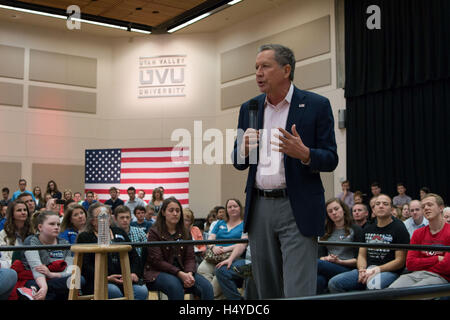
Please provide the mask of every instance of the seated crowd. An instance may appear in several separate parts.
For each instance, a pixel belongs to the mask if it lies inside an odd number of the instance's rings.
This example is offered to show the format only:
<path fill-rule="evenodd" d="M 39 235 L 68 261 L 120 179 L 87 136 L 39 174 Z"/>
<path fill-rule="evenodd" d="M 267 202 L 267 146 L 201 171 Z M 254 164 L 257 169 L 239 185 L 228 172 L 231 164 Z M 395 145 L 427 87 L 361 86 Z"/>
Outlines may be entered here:
<path fill-rule="evenodd" d="M 0 246 L 8 246 L 98 243 L 98 215 L 105 211 L 110 218 L 110 243 L 158 241 L 247 239 L 248 235 L 243 232 L 243 207 L 238 199 L 228 199 L 224 206 L 215 206 L 205 219 L 196 219 L 191 208 L 184 208 L 175 197 L 164 199 L 164 187 L 154 188 L 150 203 L 143 200 L 145 193 L 130 186 L 127 191 L 129 200 L 125 201 L 119 198 L 120 191 L 114 187 L 109 190 L 111 198 L 104 203 L 98 200 L 93 192 L 87 192 L 83 201 L 80 192 L 59 191 L 55 181 L 49 181 L 45 195 L 38 186 L 31 191 L 26 190 L 26 180 L 20 179 L 18 189 L 9 200 L 9 189 L 2 188 L 0 232 Z M 251 273 L 251 254 L 246 242 L 232 244 L 135 247 L 129 252 L 130 268 L 135 300 L 148 300 L 149 291 L 160 291 L 170 300 L 181 300 L 187 292 L 202 300 L 223 299 L 233 300 L 257 299 L 256 290 Z M 445 208 L 443 199 L 438 195 L 425 190 L 420 200 L 414 200 L 405 194 L 406 189 L 401 182 L 397 187 L 399 195 L 393 198 L 383 193 L 376 182 L 371 187 L 373 196 L 366 206 L 362 192 L 351 193 L 348 181 L 343 181 L 341 193 L 326 202 L 325 234 L 318 240 L 333 242 L 356 242 L 394 244 L 450 245 L 450 208 Z M 360 248 L 326 244 L 318 247 L 317 294 L 346 292 L 356 290 L 393 288 L 446 283 L 450 280 L 450 253 L 441 252 Z M 74 254 L 68 249 L 51 250 L 1 251 L 0 262 L 0 299 L 67 300 L 69 291 L 67 285 Z M 115 253 L 108 253 L 108 298 L 119 298 L 124 295 L 119 256 Z M 81 294 L 92 294 L 94 289 L 95 254 L 85 254 L 80 278 Z"/>

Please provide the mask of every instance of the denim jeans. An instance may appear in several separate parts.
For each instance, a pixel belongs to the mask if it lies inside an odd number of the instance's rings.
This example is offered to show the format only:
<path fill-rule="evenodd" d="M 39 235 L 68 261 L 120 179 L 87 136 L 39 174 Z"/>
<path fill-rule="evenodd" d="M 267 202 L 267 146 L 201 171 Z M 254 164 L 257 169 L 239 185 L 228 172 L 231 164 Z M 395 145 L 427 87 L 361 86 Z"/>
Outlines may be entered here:
<path fill-rule="evenodd" d="M 9 296 L 17 281 L 17 272 L 12 269 L 0 269 L 0 300 L 7 300 Z"/>
<path fill-rule="evenodd" d="M 70 281 L 71 275 L 60 278 L 46 279 L 48 288 L 47 294 L 45 300 L 68 300 L 69 288 Z M 39 291 L 39 287 L 35 280 L 28 280 L 24 286 L 30 288 L 33 286 Z M 83 276 L 80 276 L 80 283 L 82 289 L 85 284 L 85 280 Z"/>
<path fill-rule="evenodd" d="M 147 283 L 148 289 L 152 291 L 161 291 L 168 296 L 168 300 L 184 300 L 184 293 L 192 293 L 197 296 L 204 300 L 214 300 L 214 294 L 212 286 L 210 282 L 204 277 L 197 273 L 194 274 L 195 284 L 190 288 L 185 289 L 181 280 L 181 279 L 174 275 L 167 273 L 161 272 L 156 278 L 154 282 Z"/>
<path fill-rule="evenodd" d="M 148 290 L 145 285 L 132 284 L 133 289 L 134 299 L 135 300 L 146 300 L 148 297 Z M 124 296 L 123 293 L 123 287 L 112 283 L 108 283 L 108 298 L 111 299 L 120 298 Z"/>
<path fill-rule="evenodd" d="M 348 291 L 370 289 L 382 289 L 386 288 L 400 276 L 396 273 L 392 272 L 382 272 L 369 279 L 366 285 L 362 284 L 358 282 L 358 277 L 359 273 L 357 269 L 347 272 L 339 274 L 334 277 L 329 281 L 328 286 L 331 293 L 347 292 Z"/>
<path fill-rule="evenodd" d="M 353 268 L 346 267 L 335 263 L 318 259 L 318 264 L 317 287 L 317 294 L 325 293 L 328 287 L 328 283 L 330 279 L 337 275 L 341 273 L 347 272 L 352 270 Z"/>
<path fill-rule="evenodd" d="M 239 300 L 243 299 L 243 298 L 238 291 L 238 284 L 242 284 L 243 278 L 236 273 L 233 269 L 233 266 L 238 267 L 245 265 L 245 259 L 240 259 L 233 262 L 228 270 L 226 265 L 216 270 L 216 277 L 221 288 L 223 293 L 227 300 Z"/>

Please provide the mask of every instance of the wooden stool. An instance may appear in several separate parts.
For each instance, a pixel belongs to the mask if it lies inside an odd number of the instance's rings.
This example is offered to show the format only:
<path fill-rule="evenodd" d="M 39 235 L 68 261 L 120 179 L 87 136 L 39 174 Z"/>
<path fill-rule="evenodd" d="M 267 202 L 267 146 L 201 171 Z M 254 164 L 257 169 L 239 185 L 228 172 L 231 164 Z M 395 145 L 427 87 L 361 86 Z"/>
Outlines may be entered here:
<path fill-rule="evenodd" d="M 74 266 L 76 266 L 72 272 L 71 283 L 74 284 L 76 272 L 81 272 L 83 261 L 83 253 L 95 253 L 94 295 L 78 296 L 78 290 L 72 285 L 69 292 L 69 300 L 84 300 L 88 299 L 101 300 L 108 300 L 108 283 L 107 279 L 108 273 L 108 264 L 107 253 L 119 253 L 122 274 L 124 297 L 115 299 L 113 300 L 134 300 L 134 296 L 131 277 L 129 258 L 128 253 L 132 248 L 130 245 L 113 245 L 102 247 L 96 244 L 79 244 L 71 246 L 71 251 L 75 253 L 74 260 Z"/>

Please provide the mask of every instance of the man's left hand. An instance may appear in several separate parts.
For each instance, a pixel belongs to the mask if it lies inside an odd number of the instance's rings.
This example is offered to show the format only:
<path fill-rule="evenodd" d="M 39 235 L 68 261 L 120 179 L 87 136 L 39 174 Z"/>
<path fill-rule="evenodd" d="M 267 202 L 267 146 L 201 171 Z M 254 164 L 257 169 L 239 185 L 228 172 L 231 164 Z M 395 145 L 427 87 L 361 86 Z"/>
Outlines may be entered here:
<path fill-rule="evenodd" d="M 296 129 L 295 123 L 291 129 L 293 134 L 291 134 L 282 128 L 278 128 L 283 135 L 275 135 L 280 140 L 279 144 L 278 142 L 271 141 L 271 144 L 277 146 L 279 149 L 273 148 L 274 152 L 275 151 L 281 152 L 293 158 L 300 159 L 304 163 L 308 163 L 310 160 L 310 149 L 306 146 L 304 144 L 301 138 Z"/>

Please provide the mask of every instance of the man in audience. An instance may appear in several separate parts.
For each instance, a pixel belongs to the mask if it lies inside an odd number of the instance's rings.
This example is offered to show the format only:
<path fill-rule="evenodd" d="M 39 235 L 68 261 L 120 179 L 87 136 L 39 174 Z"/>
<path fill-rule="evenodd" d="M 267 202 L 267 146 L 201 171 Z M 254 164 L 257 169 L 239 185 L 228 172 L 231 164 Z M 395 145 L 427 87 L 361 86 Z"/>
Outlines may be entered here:
<path fill-rule="evenodd" d="M 373 182 L 371 185 L 371 192 L 373 197 L 376 197 L 381 194 L 381 188 L 378 182 Z"/>
<path fill-rule="evenodd" d="M 25 193 L 29 193 L 32 197 L 34 201 L 35 199 L 33 193 L 30 191 L 26 190 L 27 183 L 25 179 L 20 179 L 19 182 L 19 190 L 13 193 L 13 195 L 11 199 L 11 201 L 13 201 L 17 199 L 19 195 L 25 192 Z"/>
<path fill-rule="evenodd" d="M 393 204 L 395 207 L 402 208 L 403 205 L 407 203 L 410 203 L 412 199 L 407 195 L 406 194 L 406 188 L 403 183 L 401 183 L 401 182 L 397 184 L 397 189 L 398 195 L 393 198 Z"/>
<path fill-rule="evenodd" d="M 4 206 L 7 206 L 11 200 L 9 198 L 9 192 L 10 194 L 9 188 L 5 187 L 2 190 L 2 200 L 0 200 L 0 204 Z"/>
<path fill-rule="evenodd" d="M 354 196 L 353 192 L 350 191 L 350 182 L 347 180 L 346 180 L 341 183 L 342 191 L 336 197 L 340 199 L 345 203 L 346 203 L 351 210 L 354 204 Z"/>
<path fill-rule="evenodd" d="M 413 272 L 400 276 L 397 280 L 391 284 L 389 288 L 397 288 L 415 286 L 421 286 L 437 284 L 446 284 L 450 279 L 450 254 L 445 252 L 437 251 L 424 251 L 410 250 L 407 255 L 407 269 Z M 410 242 L 413 245 L 435 245 L 450 246 L 450 225 L 444 221 L 443 216 L 444 203 L 442 198 L 438 194 L 429 193 L 422 199 L 421 203 L 425 217 L 428 219 L 430 224 L 414 232 Z"/>
<path fill-rule="evenodd" d="M 141 206 L 137 206 L 134 211 L 134 214 L 137 220 L 138 221 L 131 222 L 131 226 L 141 228 L 144 232 L 146 235 L 153 224 L 152 220 L 149 221 L 145 219 L 146 212 L 146 208 Z"/>
<path fill-rule="evenodd" d="M 425 196 L 427 194 L 431 192 L 429 188 L 427 187 L 422 187 L 419 192 L 420 194 L 420 199 L 422 200 Z"/>
<path fill-rule="evenodd" d="M 428 220 L 424 217 L 421 202 L 418 200 L 412 200 L 410 203 L 410 218 L 404 221 L 404 223 L 410 235 L 411 238 L 414 232 L 414 231 L 418 229 L 427 225 L 428 225 Z"/>
<path fill-rule="evenodd" d="M 369 213 L 366 205 L 362 204 L 355 204 L 352 209 L 353 220 L 362 228 L 364 228 L 368 222 L 368 217 Z"/>
<path fill-rule="evenodd" d="M 82 205 L 83 202 L 81 193 L 79 192 L 75 192 L 73 198 L 74 200 L 77 204 Z"/>
<path fill-rule="evenodd" d="M 30 194 L 24 192 L 17 197 L 17 200 L 22 200 L 25 204 L 27 207 L 30 214 L 31 215 L 33 215 L 35 213 L 36 209 L 36 205 L 35 201 Z"/>
<path fill-rule="evenodd" d="M 120 205 L 124 205 L 124 201 L 122 200 L 118 197 L 120 192 L 117 188 L 113 186 L 109 190 L 110 196 L 111 198 L 106 201 L 105 200 L 105 204 L 111 206 L 112 211 L 114 212 L 115 208 L 116 208 Z"/>
<path fill-rule="evenodd" d="M 132 221 L 137 221 L 136 217 L 134 215 L 134 209 L 138 206 L 146 207 L 146 203 L 141 199 L 137 197 L 136 196 L 136 189 L 132 186 L 127 189 L 128 197 L 129 195 L 129 200 L 125 202 L 125 206 L 126 206 L 129 208 L 132 215 Z"/>
<path fill-rule="evenodd" d="M 343 292 L 355 290 L 370 289 L 382 289 L 387 287 L 399 277 L 405 266 L 406 252 L 402 250 L 376 249 L 360 247 L 357 261 L 357 269 L 339 274 L 329 280 L 329 289 L 331 293 Z M 392 206 L 392 202 L 390 197 L 381 193 L 376 199 L 374 209 L 377 220 L 373 223 L 366 226 L 363 231 L 366 243 L 409 244 L 409 236 L 405 226 L 399 219 L 393 219 L 391 212 Z"/>
<path fill-rule="evenodd" d="M 145 191 L 141 189 L 142 190 L 139 190 L 138 194 L 138 198 L 142 199 L 145 203 L 145 201 L 144 198 L 146 193 L 145 192 Z"/>
<path fill-rule="evenodd" d="M 86 199 L 82 204 L 82 205 L 87 212 L 89 208 L 92 204 L 97 202 L 97 200 L 94 200 L 94 192 L 90 191 L 89 190 L 86 194 Z"/>
<path fill-rule="evenodd" d="M 443 216 L 443 217 L 446 222 L 446 223 L 450 223 L 450 207 L 446 207 L 445 209 L 444 207 Z"/>

